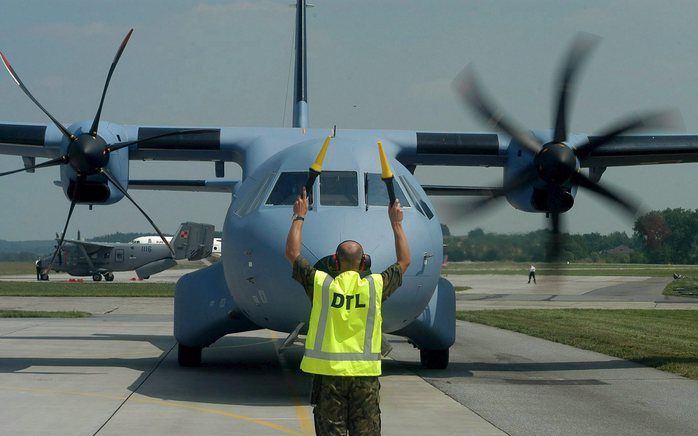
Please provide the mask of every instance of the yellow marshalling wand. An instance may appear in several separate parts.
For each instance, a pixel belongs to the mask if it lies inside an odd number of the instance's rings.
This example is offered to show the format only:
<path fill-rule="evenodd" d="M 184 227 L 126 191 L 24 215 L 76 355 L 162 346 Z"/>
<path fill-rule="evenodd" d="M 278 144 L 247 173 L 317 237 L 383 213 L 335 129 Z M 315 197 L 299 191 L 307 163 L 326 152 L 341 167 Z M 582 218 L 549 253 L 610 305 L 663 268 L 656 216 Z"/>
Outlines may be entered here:
<path fill-rule="evenodd" d="M 379 154 L 381 165 L 381 179 L 385 182 L 389 197 L 391 207 L 396 200 L 394 188 L 394 176 L 388 162 L 387 158 L 383 149 L 381 141 L 378 141 L 378 146 Z"/>
<path fill-rule="evenodd" d="M 307 194 L 309 199 L 309 203 L 312 203 L 312 189 L 315 181 L 317 177 L 321 174 L 322 170 L 322 166 L 329 146 L 331 141 L 331 136 L 327 136 L 323 144 L 321 149 L 316 158 L 309 168 L 308 177 L 306 181 L 305 188 Z"/>

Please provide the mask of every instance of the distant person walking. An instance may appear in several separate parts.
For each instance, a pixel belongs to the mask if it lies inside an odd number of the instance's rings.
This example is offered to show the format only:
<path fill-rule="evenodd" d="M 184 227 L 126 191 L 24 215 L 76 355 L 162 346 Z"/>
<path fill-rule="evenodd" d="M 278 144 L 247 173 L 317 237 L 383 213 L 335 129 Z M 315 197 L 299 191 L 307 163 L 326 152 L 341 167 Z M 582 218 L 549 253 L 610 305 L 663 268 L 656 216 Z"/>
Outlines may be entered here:
<path fill-rule="evenodd" d="M 530 265 L 529 269 L 528 282 L 530 284 L 532 278 L 534 282 L 534 284 L 537 284 L 536 280 L 536 276 L 535 273 L 536 269 L 534 265 Z"/>
<path fill-rule="evenodd" d="M 37 281 L 41 280 L 41 271 L 42 267 L 41 258 L 37 258 L 35 262 L 36 272 L 36 279 Z"/>

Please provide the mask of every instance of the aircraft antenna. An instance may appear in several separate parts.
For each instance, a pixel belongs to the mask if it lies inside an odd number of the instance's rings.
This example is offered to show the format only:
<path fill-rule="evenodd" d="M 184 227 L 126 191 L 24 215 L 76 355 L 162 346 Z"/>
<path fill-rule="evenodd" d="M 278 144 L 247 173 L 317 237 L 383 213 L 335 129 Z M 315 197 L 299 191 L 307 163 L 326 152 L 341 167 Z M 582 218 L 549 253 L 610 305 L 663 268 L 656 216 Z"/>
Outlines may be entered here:
<path fill-rule="evenodd" d="M 306 26 L 306 0 L 297 0 L 296 7 L 296 38 L 294 89 L 294 102 L 293 123 L 292 127 L 301 128 L 309 128 L 307 92 L 307 49 Z"/>

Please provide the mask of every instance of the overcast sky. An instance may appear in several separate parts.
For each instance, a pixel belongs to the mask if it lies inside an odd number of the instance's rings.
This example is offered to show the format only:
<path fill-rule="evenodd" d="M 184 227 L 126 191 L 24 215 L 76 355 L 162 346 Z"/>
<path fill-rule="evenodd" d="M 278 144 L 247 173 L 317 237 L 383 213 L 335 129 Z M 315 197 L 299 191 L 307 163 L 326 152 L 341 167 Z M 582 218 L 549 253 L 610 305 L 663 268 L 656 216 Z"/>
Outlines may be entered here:
<path fill-rule="evenodd" d="M 490 94 L 525 127 L 550 128 L 553 77 L 576 31 L 592 32 L 604 38 L 582 74 L 571 116 L 571 131 L 594 133 L 621 116 L 641 109 L 675 107 L 681 111 L 687 132 L 698 133 L 698 38 L 694 24 L 698 21 L 698 4 L 693 1 L 612 0 L 596 1 L 496 1 L 316 0 L 308 15 L 310 116 L 312 127 L 371 128 L 423 130 L 474 131 L 487 130 L 458 104 L 449 84 L 466 64 L 474 64 Z M 27 86 L 55 116 L 66 123 L 93 118 L 108 67 L 121 40 L 131 26 L 135 31 L 112 80 L 102 119 L 125 124 L 249 126 L 277 127 L 290 124 L 292 90 L 287 90 L 292 49 L 294 10 L 287 0 L 184 2 L 180 1 L 52 1 L 4 0 L 0 17 L 0 45 Z M 61 229 L 70 204 L 53 182 L 60 172 L 53 168 L 5 177 L 0 183 L 0 240 L 48 239 Z M 696 164 L 609 168 L 602 181 L 624 189 L 643 201 L 644 208 L 698 207 Z M 173 232 L 181 221 L 196 220 L 221 226 L 231 198 L 224 194 L 131 192 L 165 232 Z M 125 199 L 115 206 L 89 208 L 77 206 L 68 235 L 72 236 L 79 227 L 85 236 L 122 231 L 148 231 L 148 223 Z M 569 215 L 570 232 L 630 230 L 632 222 L 583 192 Z M 502 232 L 529 231 L 543 226 L 543 215 L 522 213 L 506 205 L 466 223 L 448 222 L 459 234 L 476 227 Z M 4 70 L 0 71 L 0 121 L 49 122 L 18 88 Z M 501 170 L 474 168 L 419 168 L 416 174 L 422 183 L 494 185 L 501 182 Z M 214 164 L 131 162 L 131 178 L 213 178 Z M 0 157 L 0 172 L 21 167 L 20 157 Z M 226 177 L 240 178 L 238 166 L 229 162 Z"/>

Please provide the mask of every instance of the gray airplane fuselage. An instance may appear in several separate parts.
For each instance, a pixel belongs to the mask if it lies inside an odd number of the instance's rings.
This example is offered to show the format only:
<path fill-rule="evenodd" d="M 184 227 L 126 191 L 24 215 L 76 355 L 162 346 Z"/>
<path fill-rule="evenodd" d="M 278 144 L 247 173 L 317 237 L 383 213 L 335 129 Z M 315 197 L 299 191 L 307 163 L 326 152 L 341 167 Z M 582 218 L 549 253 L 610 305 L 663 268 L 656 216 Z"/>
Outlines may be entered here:
<path fill-rule="evenodd" d="M 307 174 L 309 164 L 319 149 L 323 138 L 318 138 L 287 147 L 250 172 L 235 194 L 224 225 L 224 255 L 222 259 L 227 287 L 244 316 L 258 326 L 288 332 L 301 322 L 307 322 L 311 306 L 302 286 L 291 278 L 292 269 L 285 257 L 285 245 L 292 215 L 292 205 L 269 205 L 268 199 L 281 174 L 292 172 Z M 312 264 L 333 253 L 340 242 L 349 239 L 359 241 L 372 259 L 372 272 L 379 273 L 396 261 L 394 241 L 387 212 L 387 195 L 381 205 L 366 205 L 365 173 L 380 175 L 381 170 L 375 138 L 360 141 L 338 137 L 333 139 L 323 167 L 323 176 L 338 171 L 356 173 L 356 182 L 344 181 L 342 185 L 356 183 L 357 204 L 353 206 L 323 205 L 321 175 L 313 189 L 314 204 L 304 220 L 302 255 Z M 386 303 L 383 309 L 384 331 L 391 332 L 403 328 L 424 311 L 439 281 L 442 262 L 442 233 L 439 221 L 429 200 L 412 174 L 396 160 L 390 160 L 396 182 L 403 193 L 404 220 L 403 225 L 409 241 L 412 258 L 411 265 L 404 275 L 401 287 Z M 410 188 L 421 203 L 419 211 L 407 192 Z M 384 186 L 379 178 L 379 183 L 370 186 L 375 190 Z M 337 200 L 328 195 L 328 203 Z M 430 217 L 421 209 L 428 208 Z"/>

